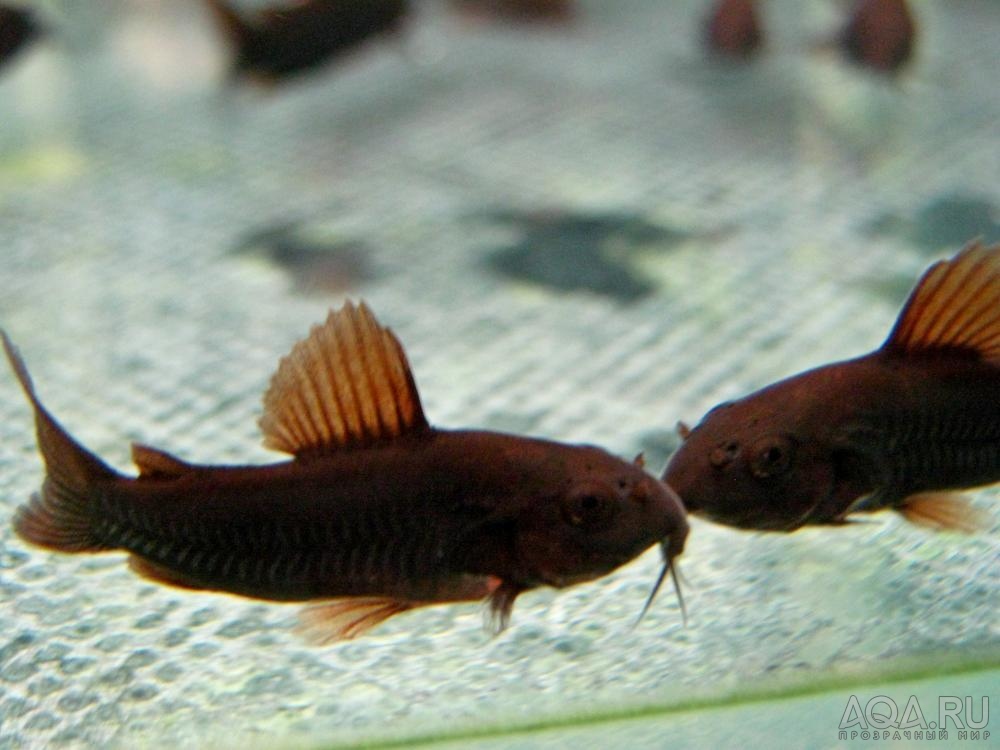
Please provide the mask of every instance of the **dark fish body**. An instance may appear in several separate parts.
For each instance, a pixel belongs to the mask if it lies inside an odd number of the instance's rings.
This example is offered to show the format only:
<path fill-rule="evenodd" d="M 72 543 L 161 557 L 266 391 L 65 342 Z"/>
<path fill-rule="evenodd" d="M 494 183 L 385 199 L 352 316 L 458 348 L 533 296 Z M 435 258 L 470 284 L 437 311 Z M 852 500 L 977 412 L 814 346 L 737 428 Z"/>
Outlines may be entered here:
<path fill-rule="evenodd" d="M 350 453 L 321 456 L 302 464 L 292 461 L 264 466 L 187 468 L 178 476 L 110 477 L 98 484 L 93 524 L 94 543 L 127 550 L 170 570 L 192 587 L 229 591 L 258 598 L 290 601 L 378 592 L 420 599 L 433 598 L 438 587 L 458 575 L 495 575 L 527 586 L 564 585 L 568 579 L 559 564 L 578 570 L 579 560 L 562 561 L 554 548 L 534 550 L 522 544 L 511 521 L 536 513 L 540 499 L 559 497 L 567 484 L 585 482 L 589 473 L 605 478 L 609 471 L 632 491 L 640 487 L 652 495 L 655 483 L 640 470 L 597 449 L 487 432 L 431 430 L 420 436 Z M 613 543 L 609 561 L 623 563 L 669 534 L 666 512 L 653 527 Z"/>
<path fill-rule="evenodd" d="M 141 473 L 135 478 L 119 474 L 73 440 L 40 404 L 23 363 L 5 336 L 7 354 L 35 409 L 39 444 L 48 472 L 41 492 L 17 511 L 14 528 L 28 542 L 63 552 L 127 551 L 134 571 L 163 583 L 278 601 L 326 601 L 309 616 L 324 641 L 354 635 L 395 613 L 431 603 L 488 599 L 502 627 L 519 592 L 545 585 L 562 587 L 605 575 L 660 541 L 669 560 L 681 552 L 687 532 L 683 508 L 673 492 L 634 463 L 625 462 L 600 449 L 485 431 L 451 431 L 432 428 L 425 420 L 403 350 L 391 332 L 379 326 L 367 308 L 348 305 L 295 347 L 282 362 L 265 397 L 264 444 L 295 455 L 295 459 L 263 466 L 207 466 L 187 463 L 157 449 L 133 445 L 133 459 Z"/>
<path fill-rule="evenodd" d="M 32 41 L 41 35 L 42 31 L 36 20 L 33 12 L 27 8 L 4 5 L 0 5 L 0 66 L 12 59 Z"/>
<path fill-rule="evenodd" d="M 245 18 L 234 10 L 226 0 L 206 0 L 221 27 L 232 41 L 235 49 L 234 72 L 239 75 L 248 74 L 267 79 L 278 79 L 314 68 L 340 54 L 351 50 L 372 37 L 398 29 L 408 9 L 408 0 L 309 0 L 283 8 L 276 8 L 263 11 L 253 18 Z"/>
<path fill-rule="evenodd" d="M 757 52 L 763 42 L 763 33 L 755 0 L 720 0 L 714 4 L 705 21 L 704 28 L 704 43 L 710 53 L 733 59 L 748 59 Z"/>
<path fill-rule="evenodd" d="M 917 28 L 906 0 L 859 0 L 840 34 L 840 45 L 847 57 L 854 62 L 883 72 L 894 73 L 904 66 L 913 56 Z"/>
<path fill-rule="evenodd" d="M 776 383 L 739 400 L 717 406 L 690 432 L 669 463 L 663 478 L 678 492 L 689 511 L 738 528 L 793 530 L 807 524 L 841 523 L 850 513 L 894 508 L 912 520 L 940 527 L 971 529 L 975 515 L 949 492 L 1000 481 L 1000 247 L 971 246 L 950 261 L 932 266 L 915 289 L 884 347 L 860 358 L 824 366 Z"/>

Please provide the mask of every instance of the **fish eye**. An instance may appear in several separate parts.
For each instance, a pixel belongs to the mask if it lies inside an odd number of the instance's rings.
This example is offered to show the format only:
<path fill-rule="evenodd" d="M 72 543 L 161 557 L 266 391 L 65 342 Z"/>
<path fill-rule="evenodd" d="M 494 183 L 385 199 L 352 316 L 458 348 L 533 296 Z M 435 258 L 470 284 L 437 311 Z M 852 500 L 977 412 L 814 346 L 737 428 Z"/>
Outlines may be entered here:
<path fill-rule="evenodd" d="M 570 525 L 584 527 L 607 523 L 612 518 L 617 509 L 617 503 L 606 493 L 595 487 L 586 487 L 570 495 L 564 500 L 562 510 L 563 517 Z"/>
<path fill-rule="evenodd" d="M 740 453 L 740 443 L 736 441 L 727 441 L 716 446 L 709 454 L 709 461 L 714 468 L 723 468 L 737 458 Z"/>
<path fill-rule="evenodd" d="M 761 440 L 754 446 L 752 458 L 750 462 L 750 471 L 757 478 L 766 479 L 781 475 L 789 469 L 793 458 L 794 446 L 791 440 L 784 436 L 773 436 Z"/>

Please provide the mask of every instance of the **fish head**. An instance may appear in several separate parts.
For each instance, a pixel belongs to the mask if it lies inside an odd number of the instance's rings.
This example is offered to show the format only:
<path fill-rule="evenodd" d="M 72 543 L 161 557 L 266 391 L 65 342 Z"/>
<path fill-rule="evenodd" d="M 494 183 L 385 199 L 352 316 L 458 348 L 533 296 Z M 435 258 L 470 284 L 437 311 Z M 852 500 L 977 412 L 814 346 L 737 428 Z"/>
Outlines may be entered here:
<path fill-rule="evenodd" d="M 668 463 L 663 478 L 680 496 L 688 512 L 722 524 L 749 529 L 791 531 L 805 523 L 813 509 L 828 499 L 834 491 L 834 461 L 824 451 L 821 441 L 811 438 L 791 414 L 779 410 L 768 411 L 751 396 L 741 401 L 723 403 L 711 410 L 696 427 L 682 431 L 683 441 Z"/>
<path fill-rule="evenodd" d="M 596 448 L 578 445 L 549 478 L 550 493 L 545 502 L 535 502 L 523 507 L 518 520 L 517 542 L 519 559 L 531 579 L 555 587 L 563 587 L 603 576 L 636 557 L 655 543 L 669 546 L 671 558 L 682 552 L 688 531 L 685 511 L 677 493 L 641 468 L 641 457 L 631 464 Z"/>

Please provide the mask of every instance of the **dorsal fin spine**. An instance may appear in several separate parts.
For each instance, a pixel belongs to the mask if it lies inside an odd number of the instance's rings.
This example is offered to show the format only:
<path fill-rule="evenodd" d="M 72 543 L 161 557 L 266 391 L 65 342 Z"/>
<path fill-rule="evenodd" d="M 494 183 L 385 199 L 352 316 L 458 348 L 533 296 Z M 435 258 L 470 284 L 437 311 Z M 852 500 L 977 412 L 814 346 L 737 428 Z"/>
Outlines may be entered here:
<path fill-rule="evenodd" d="M 362 323 L 360 332 L 362 337 L 360 349 L 363 353 L 365 365 L 364 370 L 375 398 L 363 400 L 371 412 L 371 421 L 364 419 L 362 424 L 378 424 L 378 434 L 396 434 L 400 423 L 395 420 L 396 409 L 392 405 L 387 409 L 380 395 L 388 392 L 392 393 L 391 385 L 386 376 L 385 353 L 376 331 L 373 329 L 367 309 L 362 303 L 359 316 Z"/>
<path fill-rule="evenodd" d="M 397 359 L 403 360 L 405 356 L 397 346 L 390 353 L 386 346 L 386 337 L 380 336 L 373 323 L 374 319 L 366 305 L 362 302 L 361 309 L 366 318 L 365 332 L 367 341 L 363 349 L 369 359 L 376 359 L 380 366 L 370 366 L 365 370 L 377 380 L 374 384 L 376 394 L 390 394 L 394 397 L 387 403 L 381 397 L 373 403 L 377 410 L 376 418 L 380 426 L 380 432 L 392 434 L 397 433 L 406 422 L 405 416 L 401 413 L 399 401 L 400 390 L 395 382 L 393 369 L 385 365 Z"/>
<path fill-rule="evenodd" d="M 331 439 L 332 433 L 329 423 L 326 401 L 323 397 L 323 387 L 318 381 L 327 379 L 326 372 L 328 367 L 321 368 L 321 374 L 317 374 L 316 369 L 311 369 L 305 365 L 300 357 L 296 361 L 296 367 L 305 383 L 310 387 L 302 392 L 305 403 L 301 403 L 301 416 L 308 423 L 308 427 L 320 435 L 327 442 Z M 329 364 L 320 349 L 314 346 L 325 364 Z"/>
<path fill-rule="evenodd" d="M 266 446 L 301 456 L 310 456 L 336 449 L 361 447 L 396 438 L 408 432 L 423 430 L 427 427 L 414 381 L 402 346 L 390 330 L 381 326 L 364 302 L 356 307 L 348 301 L 338 312 L 331 312 L 324 324 L 317 326 L 283 358 L 264 398 L 264 414 L 261 420 Z"/>
<path fill-rule="evenodd" d="M 354 325 L 343 331 L 338 331 L 336 339 L 342 357 L 350 372 L 350 376 L 344 380 L 345 390 L 349 398 L 350 405 L 347 411 L 349 432 L 354 439 L 363 439 L 367 437 L 365 427 L 366 423 L 363 406 L 363 401 L 358 386 L 366 374 L 367 370 L 364 360 L 364 350 L 359 345 L 356 333 L 356 327 L 358 320 L 357 310 L 352 306 L 349 310 Z M 353 358 L 349 357 L 349 351 L 357 351 L 360 356 Z"/>
<path fill-rule="evenodd" d="M 881 350 L 891 354 L 902 354 L 939 349 L 964 350 L 977 355 L 985 362 L 1000 367 L 1000 245 L 986 246 L 975 240 L 949 260 L 937 262 L 927 269 L 911 293 Z"/>

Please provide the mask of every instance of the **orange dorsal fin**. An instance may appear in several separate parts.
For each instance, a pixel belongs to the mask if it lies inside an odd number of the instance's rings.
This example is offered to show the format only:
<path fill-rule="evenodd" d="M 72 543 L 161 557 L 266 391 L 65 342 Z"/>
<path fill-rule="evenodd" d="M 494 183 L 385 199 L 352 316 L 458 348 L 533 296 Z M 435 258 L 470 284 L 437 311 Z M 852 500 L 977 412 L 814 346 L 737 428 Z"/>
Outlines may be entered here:
<path fill-rule="evenodd" d="M 950 260 L 941 261 L 928 268 L 910 295 L 893 329 L 883 347 L 884 351 L 901 354 L 938 349 L 962 350 L 975 353 L 985 362 L 1000 366 L 1000 245 L 986 246 L 975 240 Z"/>
<path fill-rule="evenodd" d="M 154 477 L 165 478 L 181 476 L 196 470 L 193 466 L 162 450 L 138 443 L 132 443 L 132 461 L 139 470 L 141 477 Z"/>
<path fill-rule="evenodd" d="M 417 389 L 402 346 L 390 329 L 382 327 L 364 302 L 357 307 L 348 301 L 339 311 L 331 312 L 325 323 L 314 327 L 307 338 L 297 343 L 281 362 L 264 397 L 264 413 L 260 421 L 266 447 L 292 454 L 298 457 L 349 448 L 363 447 L 428 428 Z"/>

